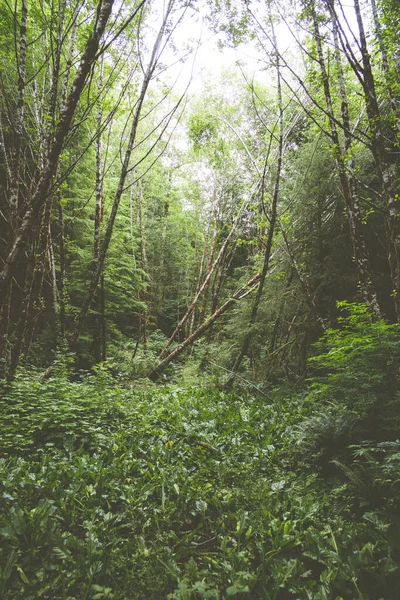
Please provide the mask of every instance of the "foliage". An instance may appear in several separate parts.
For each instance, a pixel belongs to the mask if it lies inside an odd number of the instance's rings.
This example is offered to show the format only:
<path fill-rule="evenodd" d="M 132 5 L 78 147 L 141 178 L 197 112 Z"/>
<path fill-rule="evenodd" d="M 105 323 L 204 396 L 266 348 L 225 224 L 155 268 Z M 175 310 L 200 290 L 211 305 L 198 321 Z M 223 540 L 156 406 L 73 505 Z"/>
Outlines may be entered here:
<path fill-rule="evenodd" d="M 310 398 L 315 406 L 314 415 L 302 425 L 304 442 L 310 452 L 316 451 L 326 461 L 343 452 L 348 444 L 364 440 L 387 441 L 398 439 L 400 432 L 400 357 L 399 324 L 390 325 L 383 320 L 373 320 L 366 306 L 352 303 L 342 302 L 338 306 L 348 314 L 339 319 L 339 329 L 329 329 L 314 347 L 318 353 L 309 360 L 312 370 Z"/>
<path fill-rule="evenodd" d="M 271 392 L 267 398 L 233 394 L 214 390 L 161 388 L 146 393 L 123 390 L 105 367 L 80 382 L 69 382 L 65 365 L 60 358 L 55 376 L 43 381 L 33 374 L 21 373 L 1 402 L 0 438 L 2 442 L 0 526 L 1 568 L 0 583 L 4 600 L 47 598 L 136 599 L 258 598 L 267 599 L 389 598 L 400 582 L 397 522 L 393 516 L 398 507 L 399 445 L 353 446 L 355 475 L 368 467 L 369 479 L 364 479 L 364 488 L 379 490 L 380 504 L 369 503 L 362 512 L 360 490 L 342 469 L 341 483 L 331 487 L 314 473 L 308 474 L 293 461 L 293 440 L 300 424 L 312 414 L 313 402 L 308 393 L 286 389 Z"/>
<path fill-rule="evenodd" d="M 157 9 L 128 2 L 115 11 L 69 125 L 62 134 L 63 148 L 53 165 L 49 160 L 80 59 L 95 19 L 97 2 L 62 2 L 8 3 L 0 7 L 0 64 L 4 67 L 0 97 L 0 283 L 5 291 L 0 308 L 0 378 L 0 435 L 0 596 L 6 600 L 161 600 L 248 598 L 256 600 L 394 600 L 400 588 L 400 365 L 399 306 L 398 204 L 399 86 L 398 51 L 399 13 L 396 0 L 376 0 L 376 20 L 361 14 L 370 33 L 364 43 L 359 26 L 351 40 L 340 16 L 337 35 L 332 11 L 340 2 L 281 3 L 276 15 L 271 2 L 258 6 L 227 0 L 208 2 L 211 23 L 234 45 L 243 40 L 258 40 L 260 75 L 225 71 L 190 101 L 166 78 L 170 68 L 160 62 L 150 74 L 152 89 L 139 93 Z M 192 348 L 184 363 L 171 361 L 162 375 L 165 388 L 147 379 L 188 307 L 194 309 L 174 336 L 170 349 Z M 154 55 L 161 60 L 161 48 L 174 45 L 174 19 L 188 27 L 190 10 L 200 16 L 201 6 L 177 3 Z M 262 272 L 262 297 L 251 286 L 233 306 L 234 292 Z M 296 57 L 289 48 L 280 56 L 286 29 L 296 37 Z M 266 275 L 263 269 L 277 201 L 277 218 Z M 73 338 L 83 306 L 87 312 L 77 343 Z M 222 387 L 234 375 L 235 394 Z M 89 287 L 97 261 L 99 283 Z M 123 157 L 129 139 L 131 157 L 128 166 Z M 104 263 L 98 260 L 98 241 L 104 250 Z M 26 44 L 23 20 L 28 5 Z M 363 297 L 375 311 L 357 302 Z M 228 304 L 231 313 L 215 310 Z"/>

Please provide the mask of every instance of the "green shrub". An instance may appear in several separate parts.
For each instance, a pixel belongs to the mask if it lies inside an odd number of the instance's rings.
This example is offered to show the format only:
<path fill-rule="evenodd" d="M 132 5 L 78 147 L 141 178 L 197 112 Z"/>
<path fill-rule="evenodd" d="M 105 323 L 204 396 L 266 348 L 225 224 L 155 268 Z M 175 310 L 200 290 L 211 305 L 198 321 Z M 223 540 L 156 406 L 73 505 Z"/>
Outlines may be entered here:
<path fill-rule="evenodd" d="M 400 328 L 398 324 L 391 325 L 382 320 L 373 321 L 366 306 L 343 302 L 338 305 L 348 315 L 339 319 L 340 328 L 328 330 L 314 347 L 317 354 L 308 360 L 312 371 L 310 382 L 309 402 L 313 405 L 313 414 L 300 425 L 299 432 L 299 442 L 304 451 L 310 455 L 319 456 L 325 463 L 331 459 L 340 456 L 349 444 L 368 440 L 381 441 L 394 440 L 400 437 Z"/>

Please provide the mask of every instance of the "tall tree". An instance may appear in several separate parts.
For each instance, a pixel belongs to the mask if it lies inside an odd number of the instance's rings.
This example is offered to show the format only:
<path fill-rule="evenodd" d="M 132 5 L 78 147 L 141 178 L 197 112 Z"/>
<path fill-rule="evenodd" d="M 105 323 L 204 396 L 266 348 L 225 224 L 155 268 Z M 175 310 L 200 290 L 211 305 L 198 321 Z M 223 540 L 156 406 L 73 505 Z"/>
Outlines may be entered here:
<path fill-rule="evenodd" d="M 115 221 L 122 196 L 125 190 L 127 177 L 132 168 L 130 164 L 137 137 L 138 127 L 141 117 L 142 110 L 148 89 L 153 77 L 165 43 L 164 36 L 170 37 L 172 32 L 166 29 L 175 5 L 175 0 L 170 0 L 164 12 L 161 25 L 154 43 L 147 67 L 144 74 L 138 98 L 136 102 L 127 145 L 125 150 L 117 189 L 115 193 L 110 213 L 101 246 L 99 250 L 87 294 L 77 319 L 74 330 L 70 340 L 71 347 L 75 346 L 88 311 L 94 297 L 102 272 L 113 233 Z M 179 15 L 178 21 L 182 20 L 184 12 Z M 181 98 L 176 105 L 175 110 L 180 106 Z"/>

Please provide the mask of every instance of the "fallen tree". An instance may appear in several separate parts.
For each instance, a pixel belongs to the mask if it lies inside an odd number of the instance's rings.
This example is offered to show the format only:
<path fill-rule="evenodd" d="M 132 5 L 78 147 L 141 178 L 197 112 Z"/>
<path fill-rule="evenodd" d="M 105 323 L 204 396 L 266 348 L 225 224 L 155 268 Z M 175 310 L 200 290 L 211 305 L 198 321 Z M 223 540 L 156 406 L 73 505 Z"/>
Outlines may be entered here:
<path fill-rule="evenodd" d="M 260 274 L 256 274 L 242 287 L 238 290 L 219 308 L 209 317 L 190 335 L 182 342 L 176 346 L 172 352 L 160 362 L 156 368 L 152 370 L 148 376 L 153 381 L 155 381 L 170 362 L 174 359 L 186 348 L 194 343 L 198 339 L 213 325 L 215 321 L 234 305 L 237 301 L 241 300 L 247 296 L 258 287 L 260 279 Z"/>

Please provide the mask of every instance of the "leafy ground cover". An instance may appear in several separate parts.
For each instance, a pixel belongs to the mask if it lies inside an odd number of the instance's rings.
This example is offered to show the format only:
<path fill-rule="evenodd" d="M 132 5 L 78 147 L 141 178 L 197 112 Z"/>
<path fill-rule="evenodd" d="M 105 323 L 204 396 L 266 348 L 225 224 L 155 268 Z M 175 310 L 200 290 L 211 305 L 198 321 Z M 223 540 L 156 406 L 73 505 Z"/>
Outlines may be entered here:
<path fill-rule="evenodd" d="M 124 388 L 101 366 L 95 375 L 72 382 L 62 359 L 56 364 L 52 378 L 46 380 L 22 372 L 0 401 L 0 595 L 6 600 L 62 599 L 67 600 L 164 600 L 226 599 L 231 597 L 267 600 L 398 600 L 400 587 L 400 350 L 398 326 L 379 321 L 372 322 L 364 307 L 345 305 L 347 313 L 337 330 L 329 330 L 315 347 L 312 378 L 303 389 L 277 389 L 265 394 L 249 395 L 202 388 L 153 387 L 145 391 Z"/>
<path fill-rule="evenodd" d="M 122 388 L 103 371 L 82 383 L 72 383 L 61 373 L 47 381 L 21 375 L 2 403 L 1 431 L 0 588 L 3 599 L 193 599 L 197 598 L 324 599 L 382 598 L 395 600 L 400 585 L 398 500 L 400 445 L 396 442 L 380 445 L 362 444 L 352 449 L 353 460 L 332 478 L 325 478 L 316 465 L 306 463 L 298 445 L 298 426 L 313 414 L 309 393 L 274 392 L 267 398 L 243 396 L 218 391 L 165 389 L 140 394 Z M 373 503 L 367 498 L 371 488 L 378 492 Z M 356 477 L 364 482 L 360 491 Z"/>

